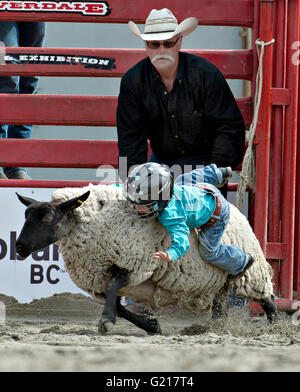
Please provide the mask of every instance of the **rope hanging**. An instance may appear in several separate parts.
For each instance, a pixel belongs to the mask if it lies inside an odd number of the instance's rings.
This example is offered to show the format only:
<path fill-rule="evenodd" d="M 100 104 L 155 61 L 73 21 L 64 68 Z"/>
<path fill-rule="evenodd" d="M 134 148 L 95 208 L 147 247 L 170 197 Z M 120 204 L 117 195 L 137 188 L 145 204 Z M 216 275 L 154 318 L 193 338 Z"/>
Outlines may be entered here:
<path fill-rule="evenodd" d="M 248 145 L 243 161 L 242 169 L 240 173 L 240 181 L 238 185 L 236 201 L 236 207 L 241 211 L 243 204 L 245 192 L 247 185 L 253 190 L 255 190 L 256 177 L 255 168 L 254 154 L 253 147 L 253 141 L 257 125 L 259 111 L 261 100 L 262 86 L 263 76 L 262 67 L 263 63 L 264 47 L 272 44 L 275 42 L 275 38 L 266 43 L 257 39 L 255 42 L 257 49 L 258 57 L 259 61 L 258 64 L 258 68 L 256 76 L 256 88 L 254 100 L 254 112 L 253 119 L 250 126 L 249 130 Z M 262 48 L 259 52 L 259 45 Z"/>

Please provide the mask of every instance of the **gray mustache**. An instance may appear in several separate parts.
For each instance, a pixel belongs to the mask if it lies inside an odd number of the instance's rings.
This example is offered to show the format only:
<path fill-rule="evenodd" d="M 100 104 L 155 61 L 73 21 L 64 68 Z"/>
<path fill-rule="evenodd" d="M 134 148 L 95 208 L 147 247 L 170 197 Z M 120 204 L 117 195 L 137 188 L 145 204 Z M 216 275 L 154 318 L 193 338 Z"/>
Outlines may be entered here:
<path fill-rule="evenodd" d="M 154 56 L 151 61 L 152 63 L 159 59 L 167 59 L 174 62 L 176 60 L 173 57 L 168 54 L 158 54 Z"/>

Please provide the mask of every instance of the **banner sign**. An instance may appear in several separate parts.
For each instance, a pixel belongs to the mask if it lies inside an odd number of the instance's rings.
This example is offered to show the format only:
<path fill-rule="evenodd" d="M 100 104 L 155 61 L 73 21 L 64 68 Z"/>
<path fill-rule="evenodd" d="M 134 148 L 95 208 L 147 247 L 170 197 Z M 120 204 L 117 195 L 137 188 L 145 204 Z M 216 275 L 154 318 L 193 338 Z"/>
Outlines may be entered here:
<path fill-rule="evenodd" d="M 4 55 L 4 60 L 5 64 L 34 64 L 63 65 L 75 65 L 82 64 L 86 68 L 96 68 L 108 70 L 116 69 L 115 59 L 111 58 L 91 56 L 84 56 L 53 54 L 49 54 L 45 53 L 41 54 L 33 54 L 16 53 L 12 54 L 8 54 Z"/>
<path fill-rule="evenodd" d="M 63 292 L 88 294 L 77 287 L 71 280 L 65 269 L 62 257 L 59 253 L 57 245 L 53 244 L 42 250 L 35 252 L 25 260 L 16 253 L 16 240 L 20 232 L 25 221 L 24 214 L 26 208 L 18 199 L 15 192 L 31 198 L 43 201 L 50 201 L 52 193 L 55 189 L 9 188 L 1 188 L 0 199 L 2 207 L 0 233 L 0 293 L 16 298 L 20 303 L 31 302 L 32 300 L 50 296 L 54 294 Z"/>
<path fill-rule="evenodd" d="M 101 16 L 108 16 L 111 12 L 111 8 L 110 10 L 109 5 L 106 1 L 96 2 L 76 2 L 34 1 L 0 1 L 0 11 L 21 12 L 46 12 L 75 13 L 79 13 L 84 15 Z"/>

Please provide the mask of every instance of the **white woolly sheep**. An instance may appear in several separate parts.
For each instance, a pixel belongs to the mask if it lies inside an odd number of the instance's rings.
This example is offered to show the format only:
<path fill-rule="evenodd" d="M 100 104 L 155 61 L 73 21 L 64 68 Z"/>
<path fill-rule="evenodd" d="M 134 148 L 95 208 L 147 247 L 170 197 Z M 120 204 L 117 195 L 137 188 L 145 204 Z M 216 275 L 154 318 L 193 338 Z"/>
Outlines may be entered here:
<path fill-rule="evenodd" d="M 25 223 L 17 242 L 17 250 L 20 255 L 27 256 L 34 251 L 58 240 L 59 249 L 62 254 L 66 268 L 71 278 L 76 285 L 96 298 L 108 298 L 110 285 L 115 295 L 123 295 L 135 298 L 137 302 L 146 305 L 154 310 L 173 304 L 197 312 L 210 310 L 214 299 L 227 285 L 227 272 L 200 259 L 198 248 L 198 238 L 193 229 L 190 234 L 190 249 L 182 258 L 173 263 L 167 263 L 154 260 L 152 256 L 155 251 L 169 248 L 170 238 L 164 227 L 155 221 L 145 222 L 135 219 L 123 198 L 121 189 L 115 186 L 97 185 L 90 185 L 84 188 L 64 188 L 53 192 L 51 203 L 39 202 L 18 195 L 19 199 L 28 206 Z M 231 216 L 222 241 L 226 244 L 234 244 L 252 255 L 256 260 L 243 277 L 231 283 L 231 287 L 236 294 L 261 303 L 270 321 L 274 320 L 276 313 L 272 280 L 272 268 L 266 260 L 259 244 L 245 216 L 234 206 L 230 204 Z M 109 322 L 115 322 L 117 312 L 119 316 L 124 317 L 118 304 L 117 309 L 106 311 L 110 316 L 101 317 L 100 330 L 109 329 Z M 125 271 L 125 277 L 122 282 L 107 283 L 113 275 L 112 270 L 113 265 L 119 271 Z M 44 211 L 44 216 L 52 216 L 49 224 L 40 211 Z M 81 197 L 88 198 L 82 204 Z"/>

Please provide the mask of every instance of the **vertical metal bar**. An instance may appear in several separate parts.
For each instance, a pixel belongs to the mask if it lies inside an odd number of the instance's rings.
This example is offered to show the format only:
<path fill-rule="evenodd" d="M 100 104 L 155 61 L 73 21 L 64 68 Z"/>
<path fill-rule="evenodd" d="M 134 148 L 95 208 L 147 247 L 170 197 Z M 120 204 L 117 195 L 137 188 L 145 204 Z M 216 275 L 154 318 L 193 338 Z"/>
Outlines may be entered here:
<path fill-rule="evenodd" d="M 300 300 L 300 200 L 299 196 L 300 192 L 300 106 L 300 89 L 299 84 L 297 85 L 298 91 L 298 103 L 297 134 L 297 144 L 296 183 L 296 195 L 297 195 L 295 203 L 295 221 L 294 252 L 294 287 L 297 292 L 297 299 Z M 294 48 L 294 53 L 295 57 L 293 58 L 294 66 L 299 67 L 300 57 L 300 33 L 299 31 L 298 39 L 295 43 Z M 300 24 L 300 17 L 298 13 L 298 19 L 297 23 Z M 298 7 L 300 7 L 298 1 Z M 300 75 L 298 75 L 298 76 L 300 80 Z"/>
<path fill-rule="evenodd" d="M 298 81 L 299 83 L 299 66 L 295 66 L 292 61 L 294 52 L 293 47 L 293 43 L 299 39 L 299 0 L 289 0 L 288 7 L 287 46 L 287 62 L 286 66 L 287 72 L 286 83 L 286 87 L 290 89 L 291 93 L 291 103 L 286 108 L 284 135 L 283 160 L 284 164 L 283 171 L 283 185 L 282 208 L 282 241 L 287 244 L 287 256 L 281 267 L 280 278 L 280 290 L 283 297 L 289 299 L 293 299 L 293 282 L 294 238 L 295 228 L 294 224 L 295 212 L 295 201 L 296 161 L 297 129 Z"/>
<path fill-rule="evenodd" d="M 300 196 L 299 198 L 300 190 L 300 110 L 299 106 L 300 102 L 300 89 L 298 85 L 298 112 L 297 135 L 297 153 L 296 186 L 296 194 L 299 197 L 296 197 L 295 214 L 295 236 L 294 247 L 295 245 L 294 254 L 295 265 L 294 274 L 294 286 L 297 291 L 297 299 L 300 300 Z M 300 43 L 300 36 L 299 41 Z M 297 22 L 300 23 L 300 21 Z M 300 55 L 299 58 L 300 61 Z"/>
<path fill-rule="evenodd" d="M 268 105 L 270 111 L 270 95 L 271 79 L 266 79 L 266 74 L 271 77 L 270 66 L 271 68 L 271 57 L 267 50 L 264 57 L 264 73 L 263 77 L 264 81 L 263 86 L 263 91 L 269 91 L 269 96 L 267 100 L 265 96 L 262 97 L 260 112 L 256 133 L 256 137 L 258 144 L 256 147 L 256 188 L 255 192 L 251 192 L 249 196 L 249 216 L 250 222 L 265 254 L 266 254 L 267 226 L 267 209 L 268 187 L 269 157 L 264 161 L 264 154 L 269 155 L 269 144 L 265 143 L 263 133 L 265 124 L 267 124 L 266 130 L 266 140 L 269 141 L 269 119 L 267 123 L 261 113 Z M 255 0 L 254 7 L 254 22 L 252 34 L 253 62 L 252 93 L 254 99 L 256 88 L 256 74 L 258 67 L 258 59 L 255 41 L 258 38 L 267 42 L 273 38 L 273 29 L 272 14 L 260 0 Z M 260 315 L 264 313 L 262 307 L 256 303 L 250 301 L 250 311 L 251 315 Z M 266 36 L 267 31 L 262 31 L 262 26 L 265 22 L 268 18 L 268 26 L 271 26 L 270 35 Z M 264 213 L 261 220 L 261 213 L 263 207 Z M 268 52 L 268 57 L 266 62 L 266 55 Z M 266 151 L 262 151 L 265 146 Z M 273 8 L 272 2 L 270 7 Z M 264 173 L 260 172 L 264 169 Z"/>
<path fill-rule="evenodd" d="M 268 241 L 276 243 L 281 241 L 281 192 L 282 188 L 281 184 L 282 178 L 282 148 L 284 117 L 285 106 L 273 106 L 272 110 L 271 129 L 271 141 L 270 186 L 269 209 L 269 230 Z M 285 78 L 286 45 L 287 15 L 287 4 L 288 0 L 277 2 L 276 7 L 275 37 L 274 52 L 273 80 L 272 87 L 284 88 Z M 269 261 L 274 271 L 274 276 L 273 280 L 275 285 L 275 292 L 279 293 L 279 277 L 280 269 L 279 260 Z"/>
<path fill-rule="evenodd" d="M 254 225 L 254 230 L 263 250 L 266 255 L 267 230 L 268 220 L 269 163 L 270 157 L 270 126 L 271 104 L 271 96 L 270 92 L 272 76 L 272 57 L 273 45 L 265 46 L 263 65 L 263 78 L 261 102 L 258 120 L 258 125 L 256 133 L 258 143 L 256 151 L 256 183 L 255 202 Z M 273 39 L 273 17 L 274 1 L 260 1 L 260 41 L 268 42 Z"/>
<path fill-rule="evenodd" d="M 253 63 L 253 67 L 251 83 L 251 89 L 252 103 L 254 102 L 254 98 L 256 89 L 256 74 L 258 66 L 258 57 L 256 49 L 255 40 L 259 38 L 260 14 L 260 0 L 254 0 L 254 9 L 252 35 L 252 41 Z M 255 204 L 255 192 L 251 191 L 249 192 L 248 215 L 248 219 L 252 227 L 254 228 Z"/>
<path fill-rule="evenodd" d="M 258 0 L 254 0 L 254 19 L 252 33 L 252 40 L 253 60 L 253 71 L 251 83 L 251 90 L 252 98 L 254 99 L 255 92 L 256 88 L 256 74 L 258 66 L 258 57 L 256 49 L 255 40 L 259 38 L 260 18 L 260 1 Z"/>

